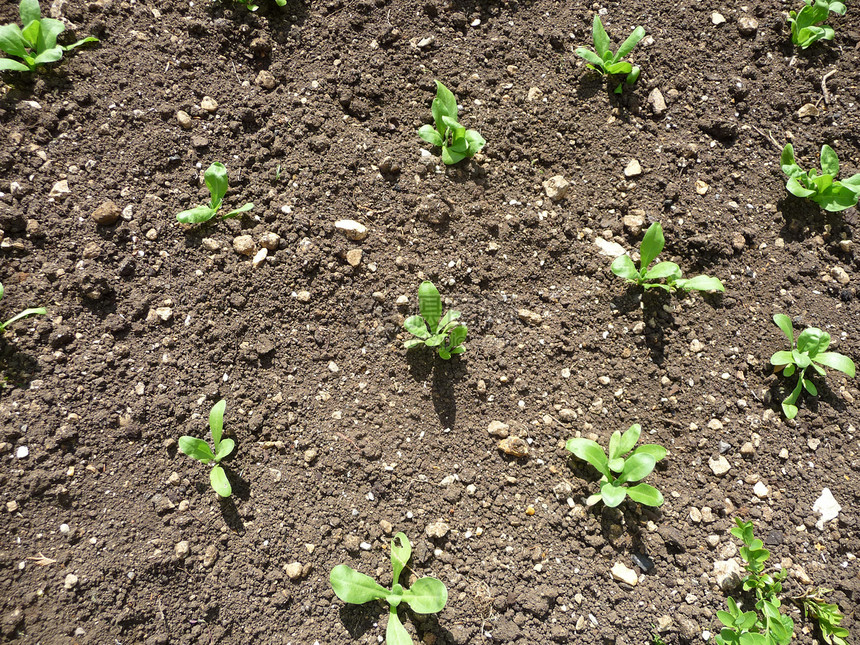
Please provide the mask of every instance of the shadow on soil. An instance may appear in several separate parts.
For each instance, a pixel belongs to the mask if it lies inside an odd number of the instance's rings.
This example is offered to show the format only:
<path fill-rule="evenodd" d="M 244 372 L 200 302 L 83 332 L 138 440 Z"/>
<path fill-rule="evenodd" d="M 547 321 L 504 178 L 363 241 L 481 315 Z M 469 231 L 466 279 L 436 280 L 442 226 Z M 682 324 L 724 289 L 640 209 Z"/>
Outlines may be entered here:
<path fill-rule="evenodd" d="M 446 361 L 438 357 L 435 351 L 421 351 L 422 347 L 407 352 L 407 358 L 410 374 L 416 382 L 424 382 L 432 373 L 431 382 L 431 395 L 434 409 L 443 427 L 454 428 L 456 423 L 457 407 L 454 392 L 455 387 L 463 378 L 467 372 L 465 365 L 457 355 Z"/>

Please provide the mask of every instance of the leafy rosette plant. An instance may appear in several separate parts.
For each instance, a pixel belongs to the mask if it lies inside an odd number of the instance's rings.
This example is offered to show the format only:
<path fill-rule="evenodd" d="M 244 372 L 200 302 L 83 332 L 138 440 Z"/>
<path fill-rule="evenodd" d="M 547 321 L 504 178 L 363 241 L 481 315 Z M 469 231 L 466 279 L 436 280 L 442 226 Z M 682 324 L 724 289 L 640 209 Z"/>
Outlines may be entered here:
<path fill-rule="evenodd" d="M 204 440 L 189 436 L 182 436 L 179 440 L 179 447 L 180 451 L 204 464 L 212 462 L 215 464 L 210 473 L 210 482 L 213 489 L 222 497 L 229 497 L 232 493 L 232 488 L 224 470 L 220 465 L 221 460 L 231 454 L 235 447 L 234 439 L 228 438 L 222 439 L 223 419 L 227 401 L 221 400 L 212 407 L 209 417 L 209 423 L 213 444 L 211 448 Z"/>
<path fill-rule="evenodd" d="M 431 125 L 424 125 L 418 131 L 419 136 L 428 143 L 442 148 L 442 160 L 447 165 L 455 164 L 465 158 L 471 158 L 485 146 L 485 140 L 477 131 L 465 128 L 457 121 L 458 115 L 457 101 L 454 95 L 450 90 L 437 80 L 437 94 L 431 105 L 431 110 L 435 124 L 435 128 Z"/>
<path fill-rule="evenodd" d="M 645 35 L 644 28 L 638 25 L 613 55 L 611 50 L 609 38 L 598 15 L 595 15 L 593 22 L 593 36 L 594 51 L 581 47 L 576 49 L 575 53 L 588 62 L 587 67 L 608 76 L 626 74 L 625 82 L 629 85 L 634 85 L 640 75 L 640 68 L 623 59 L 627 56 Z M 615 88 L 614 93 L 618 94 L 622 92 L 624 83 Z"/>
<path fill-rule="evenodd" d="M 830 12 L 840 15 L 845 15 L 847 8 L 842 2 L 826 0 L 804 0 L 805 6 L 797 12 L 789 11 L 788 21 L 791 29 L 792 42 L 803 50 L 819 40 L 833 40 L 835 33 L 834 29 L 828 25 L 821 25 L 829 16 Z"/>
<path fill-rule="evenodd" d="M 853 379 L 855 375 L 855 363 L 849 358 L 836 352 L 826 352 L 832 338 L 829 334 L 817 328 L 806 328 L 797 338 L 796 347 L 791 319 L 784 314 L 776 314 L 773 318 L 774 322 L 782 331 L 789 341 L 790 349 L 774 353 L 770 360 L 771 364 L 786 377 L 792 376 L 799 367 L 800 371 L 797 384 L 791 393 L 782 403 L 782 409 L 787 419 L 794 419 L 799 411 L 795 405 L 803 388 L 812 396 L 817 396 L 817 389 L 810 379 L 805 378 L 806 370 L 811 367 L 821 376 L 825 376 L 824 366 L 844 373 Z"/>
<path fill-rule="evenodd" d="M 429 347 L 435 347 L 440 357 L 447 361 L 452 355 L 461 354 L 466 350 L 462 344 L 467 334 L 467 326 L 457 321 L 461 315 L 460 311 L 450 310 L 443 316 L 441 299 L 437 288 L 429 281 L 424 281 L 419 287 L 418 294 L 420 315 L 414 315 L 405 320 L 404 328 L 415 337 L 404 342 L 404 348 L 408 349 L 421 345 Z"/>
<path fill-rule="evenodd" d="M 191 209 L 183 211 L 177 214 L 178 221 L 187 224 L 199 224 L 211 220 L 219 211 L 228 189 L 228 177 L 226 167 L 219 162 L 215 162 L 205 171 L 204 176 L 205 183 L 210 193 L 211 199 L 209 205 L 201 205 Z M 236 217 L 254 208 L 254 203 L 247 203 L 237 209 L 233 210 L 222 216 L 222 219 Z"/>
<path fill-rule="evenodd" d="M 391 543 L 391 563 L 393 571 L 392 588 L 387 589 L 378 584 L 373 578 L 359 572 L 344 564 L 336 565 L 330 573 L 330 582 L 335 593 L 342 601 L 352 604 L 362 604 L 375 600 L 385 600 L 389 606 L 389 617 L 386 633 L 386 645 L 412 645 L 412 640 L 398 617 L 397 608 L 402 603 L 409 605 L 413 611 L 422 614 L 429 614 L 441 611 L 447 602 L 448 593 L 444 583 L 433 577 L 421 577 L 407 590 L 400 584 L 399 579 L 411 556 L 411 544 L 404 533 L 398 531 Z"/>
<path fill-rule="evenodd" d="M 823 145 L 820 153 L 821 173 L 813 167 L 806 173 L 797 165 L 792 144 L 788 143 L 784 148 L 781 155 L 781 169 L 789 177 L 785 188 L 792 194 L 801 198 L 807 198 L 819 204 L 825 211 L 838 212 L 857 205 L 860 194 L 860 172 L 844 180 L 836 180 L 839 170 L 839 161 L 835 152 L 829 145 Z"/>
<path fill-rule="evenodd" d="M 664 503 L 663 495 L 654 487 L 644 483 L 629 486 L 625 485 L 642 480 L 654 470 L 656 463 L 664 458 L 667 452 L 665 448 L 656 444 L 645 444 L 633 450 L 641 434 L 641 426 L 635 423 L 626 432 L 614 431 L 610 438 L 608 456 L 596 441 L 583 438 L 570 438 L 566 444 L 566 449 L 576 456 L 592 465 L 602 476 L 599 483 L 601 492 L 588 497 L 586 504 L 592 506 L 602 499 L 607 507 L 617 507 L 628 495 L 633 501 L 649 506 L 657 507 Z"/>

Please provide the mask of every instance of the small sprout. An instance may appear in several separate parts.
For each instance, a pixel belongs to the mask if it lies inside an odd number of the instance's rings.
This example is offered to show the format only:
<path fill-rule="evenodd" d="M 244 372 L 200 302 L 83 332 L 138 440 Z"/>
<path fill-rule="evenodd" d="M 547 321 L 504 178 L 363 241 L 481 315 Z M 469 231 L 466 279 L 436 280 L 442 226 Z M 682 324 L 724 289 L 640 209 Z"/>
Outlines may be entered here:
<path fill-rule="evenodd" d="M 204 172 L 204 179 L 211 196 L 211 200 L 209 206 L 203 205 L 178 213 L 177 218 L 179 222 L 187 224 L 198 224 L 206 222 L 213 218 L 218 212 L 222 205 L 222 201 L 228 190 L 228 179 L 226 167 L 219 162 L 215 162 Z M 236 217 L 254 208 L 254 203 L 247 203 L 237 209 L 229 212 L 221 219 Z"/>
<path fill-rule="evenodd" d="M 442 305 L 440 295 L 436 287 L 429 281 L 424 281 L 419 287 L 418 294 L 420 315 L 414 315 L 405 320 L 404 328 L 416 338 L 405 341 L 404 348 L 408 349 L 421 345 L 436 347 L 440 357 L 447 361 L 453 355 L 464 353 L 465 348 L 462 344 L 467 334 L 467 326 L 457 321 L 461 315 L 460 311 L 450 310 L 442 317 Z"/>
<path fill-rule="evenodd" d="M 435 128 L 431 125 L 424 125 L 418 131 L 419 137 L 431 144 L 442 148 L 442 161 L 447 165 L 455 164 L 465 158 L 471 158 L 484 147 L 486 142 L 476 130 L 467 130 L 457 121 L 458 113 L 457 101 L 452 92 L 437 80 L 437 94 L 431 105 L 431 110 L 435 124 Z"/>
<path fill-rule="evenodd" d="M 17 321 L 26 317 L 36 315 L 46 315 L 47 313 L 46 308 L 28 308 L 9 319 L 4 322 L 0 323 L 0 334 L 2 334 L 8 326 Z M 5 293 L 4 286 L 0 282 L 0 299 L 1 301 Z"/>
<path fill-rule="evenodd" d="M 593 23 L 593 35 L 594 51 L 581 47 L 576 49 L 576 54 L 587 61 L 587 67 L 595 70 L 604 75 L 614 75 L 627 74 L 625 81 L 627 85 L 634 85 L 640 76 L 640 68 L 623 59 L 627 56 L 645 35 L 644 27 L 637 26 L 622 44 L 614 55 L 609 48 L 610 42 L 599 16 L 595 15 Z M 617 95 L 622 92 L 623 84 L 619 84 L 614 91 Z"/>
<path fill-rule="evenodd" d="M 68 46 L 56 45 L 57 37 L 67 28 L 61 21 L 49 18 L 42 18 L 38 0 L 20 0 L 19 13 L 23 29 L 13 23 L 0 26 L 0 49 L 8 55 L 22 59 L 23 63 L 11 58 L 0 58 L 0 70 L 19 71 L 33 71 L 39 66 L 60 60 L 65 52 L 72 50 L 85 43 L 100 42 L 94 37 L 87 37 Z"/>
<path fill-rule="evenodd" d="M 398 581 L 411 556 L 411 545 L 405 534 L 398 531 L 391 543 L 391 563 L 393 571 L 392 589 L 387 589 L 378 584 L 374 579 L 343 564 L 335 566 L 330 573 L 330 583 L 337 597 L 349 604 L 362 604 L 374 600 L 385 600 L 389 605 L 389 617 L 386 633 L 386 645 L 411 645 L 412 641 L 399 619 L 396 608 L 404 601 L 416 612 L 422 614 L 437 613 L 443 609 L 447 601 L 448 593 L 444 583 L 434 577 L 423 577 L 415 581 L 409 589 L 404 589 Z"/>
<path fill-rule="evenodd" d="M 806 5 L 797 12 L 790 10 L 788 18 L 791 30 L 792 42 L 801 49 L 805 49 L 819 40 L 832 40 L 835 34 L 834 29 L 827 25 L 821 25 L 829 16 L 831 12 L 841 15 L 846 15 L 846 6 L 842 2 L 826 0 L 803 0 Z"/>
<path fill-rule="evenodd" d="M 657 221 L 647 229 L 640 246 L 640 269 L 637 270 L 630 256 L 626 254 L 621 255 L 611 264 L 611 272 L 644 289 L 659 288 L 672 292 L 679 288 L 688 292 L 693 290 L 704 291 L 724 291 L 724 287 L 720 280 L 714 277 L 702 275 L 687 279 L 681 279 L 682 273 L 680 267 L 675 263 L 667 261 L 659 262 L 651 269 L 647 268 L 663 249 L 665 241 L 661 225 Z M 664 278 L 667 283 L 653 282 Z"/>
<path fill-rule="evenodd" d="M 189 436 L 182 436 L 179 440 L 179 448 L 181 452 L 205 464 L 214 462 L 214 466 L 210 472 L 210 480 L 212 487 L 220 496 L 226 498 L 231 496 L 232 488 L 224 470 L 220 465 L 220 461 L 232 453 L 235 447 L 235 441 L 229 437 L 222 440 L 223 418 L 227 403 L 222 399 L 212 407 L 209 417 L 209 423 L 213 444 L 212 449 L 204 440 Z"/>
<path fill-rule="evenodd" d="M 801 608 L 806 619 L 811 616 L 818 622 L 823 641 L 829 645 L 847 645 L 848 630 L 838 625 L 844 619 L 844 615 L 839 611 L 838 605 L 826 602 L 825 596 L 834 590 L 823 588 L 813 588 L 796 597 L 792 597 L 791 601 Z"/>
<path fill-rule="evenodd" d="M 799 367 L 800 369 L 797 385 L 791 393 L 782 403 L 782 410 L 787 419 L 794 419 L 799 411 L 795 404 L 803 387 L 811 396 L 817 396 L 817 389 L 811 380 L 805 378 L 805 371 L 811 366 L 820 376 L 826 376 L 823 367 L 829 367 L 844 373 L 853 379 L 855 375 L 855 364 L 850 358 L 838 353 L 825 351 L 829 345 L 831 338 L 829 334 L 817 328 L 806 328 L 798 337 L 795 345 L 792 323 L 789 317 L 784 314 L 776 314 L 773 318 L 774 322 L 782 331 L 789 341 L 790 349 L 774 353 L 770 360 L 771 364 L 786 377 L 792 376 Z"/>
<path fill-rule="evenodd" d="M 839 161 L 835 152 L 829 145 L 823 145 L 820 153 L 821 175 L 815 167 L 805 173 L 796 163 L 792 144 L 788 143 L 784 148 L 781 155 L 781 169 L 789 178 L 786 184 L 786 189 L 795 196 L 812 200 L 828 211 L 835 212 L 841 211 L 856 205 L 860 196 L 860 173 L 839 181 L 835 179 L 839 171 Z"/>
<path fill-rule="evenodd" d="M 609 455 L 594 441 L 583 438 L 571 438 L 566 444 L 566 449 L 580 459 L 586 461 L 601 473 L 600 492 L 589 497 L 586 502 L 587 506 L 592 506 L 602 499 L 607 507 L 617 507 L 628 495 L 633 501 L 649 506 L 657 507 L 663 504 L 664 499 L 661 493 L 654 487 L 643 483 L 628 487 L 623 484 L 642 480 L 652 472 L 657 462 L 666 456 L 666 448 L 656 444 L 646 444 L 632 450 L 641 435 L 641 426 L 635 423 L 626 432 L 614 431 L 609 442 Z"/>
<path fill-rule="evenodd" d="M 251 0 L 234 0 L 239 4 L 245 5 L 249 11 L 254 12 L 260 7 Z M 281 7 L 287 6 L 286 5 L 287 0 L 275 0 L 277 5 Z"/>

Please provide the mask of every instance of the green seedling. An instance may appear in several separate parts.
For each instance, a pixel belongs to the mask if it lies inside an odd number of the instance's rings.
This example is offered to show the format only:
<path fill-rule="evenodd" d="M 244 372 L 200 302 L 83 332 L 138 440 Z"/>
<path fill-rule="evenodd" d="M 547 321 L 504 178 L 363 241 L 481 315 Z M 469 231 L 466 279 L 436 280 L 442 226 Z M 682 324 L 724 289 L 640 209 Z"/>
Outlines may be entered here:
<path fill-rule="evenodd" d="M 60 60 L 65 52 L 72 50 L 86 43 L 99 42 L 95 37 L 87 37 L 67 46 L 57 45 L 57 37 L 65 30 L 65 26 L 61 21 L 49 18 L 42 18 L 38 0 L 20 0 L 19 13 L 23 29 L 13 23 L 0 26 L 0 49 L 8 55 L 21 59 L 23 62 L 9 58 L 0 58 L 0 70 L 19 71 L 33 71 L 39 66 Z"/>
<path fill-rule="evenodd" d="M 660 288 L 670 292 L 680 289 L 688 292 L 693 290 L 702 291 L 724 291 L 724 287 L 720 280 L 714 277 L 702 275 L 687 279 L 682 279 L 682 273 L 680 268 L 675 262 L 663 261 L 658 263 L 649 269 L 650 264 L 657 257 L 664 247 L 665 241 L 661 225 L 657 221 L 647 229 L 640 246 L 640 269 L 637 270 L 630 256 L 626 254 L 621 255 L 611 264 L 611 272 L 624 279 L 645 289 L 654 288 Z M 665 278 L 665 283 L 653 282 Z"/>
<path fill-rule="evenodd" d="M 211 198 L 209 206 L 203 205 L 178 213 L 177 218 L 179 222 L 187 224 L 199 224 L 211 220 L 221 208 L 223 199 L 228 189 L 228 179 L 226 167 L 219 162 L 215 162 L 205 171 L 204 176 L 205 183 L 210 193 Z M 229 212 L 221 219 L 236 217 L 254 208 L 254 203 L 247 203 L 237 209 Z"/>
<path fill-rule="evenodd" d="M 633 66 L 630 62 L 623 60 L 645 35 L 644 27 L 637 26 L 621 45 L 615 54 L 609 49 L 610 41 L 599 17 L 595 15 L 593 23 L 593 37 L 594 51 L 581 47 L 576 49 L 576 54 L 587 61 L 587 67 L 608 76 L 626 74 L 626 85 L 633 85 L 638 80 L 641 69 L 637 66 Z M 619 94 L 623 91 L 623 82 L 615 88 L 614 93 Z"/>
<path fill-rule="evenodd" d="M 796 347 L 791 319 L 783 314 L 776 314 L 773 318 L 774 322 L 782 331 L 789 341 L 790 349 L 776 352 L 771 356 L 770 363 L 786 377 L 791 377 L 799 367 L 800 371 L 797 384 L 791 393 L 782 403 L 782 410 L 787 419 L 794 419 L 799 411 L 795 405 L 803 388 L 812 396 L 817 396 L 817 389 L 810 379 L 805 378 L 806 370 L 811 366 L 820 376 L 825 376 L 824 367 L 829 367 L 844 373 L 853 379 L 855 375 L 855 364 L 850 358 L 838 353 L 825 351 L 829 345 L 831 338 L 829 334 L 817 328 L 806 328 L 797 338 Z"/>
<path fill-rule="evenodd" d="M 456 98 L 450 90 L 437 80 L 437 93 L 431 105 L 431 111 L 436 125 L 424 125 L 418 131 L 419 137 L 431 144 L 442 148 L 442 161 L 447 165 L 455 164 L 465 158 L 471 158 L 484 147 L 486 142 L 477 131 L 465 128 L 457 121 L 458 111 Z"/>
<path fill-rule="evenodd" d="M 253 12 L 258 10 L 259 6 L 250 0 L 234 0 L 239 4 L 245 5 L 249 11 Z M 275 0 L 277 5 L 281 7 L 287 6 L 286 5 L 287 0 Z"/>
<path fill-rule="evenodd" d="M 411 545 L 405 534 L 398 531 L 391 543 L 391 563 L 393 571 L 392 589 L 387 589 L 378 584 L 374 579 L 343 564 L 335 566 L 330 573 L 330 583 L 337 597 L 349 604 L 362 604 L 374 600 L 385 600 L 389 606 L 389 617 L 386 633 L 386 645 L 412 645 L 412 640 L 398 617 L 397 608 L 403 601 L 419 614 L 437 613 L 443 609 L 447 601 L 448 594 L 446 586 L 438 579 L 431 577 L 423 577 L 415 581 L 409 589 L 404 589 L 399 580 L 401 573 L 406 566 L 411 556 Z"/>
<path fill-rule="evenodd" d="M 418 294 L 420 315 L 414 315 L 405 320 L 404 328 L 415 337 L 404 342 L 404 348 L 408 349 L 421 345 L 436 348 L 440 357 L 447 360 L 453 355 L 464 353 L 465 348 L 462 344 L 467 334 L 467 326 L 457 321 L 461 315 L 460 311 L 450 310 L 443 316 L 440 294 L 431 281 L 424 281 L 419 287 Z"/>
<path fill-rule="evenodd" d="M 860 196 L 860 173 L 838 182 L 835 178 L 839 171 L 839 161 L 835 152 L 829 145 L 823 145 L 820 153 L 821 175 L 815 167 L 805 173 L 796 163 L 792 144 L 788 143 L 784 148 L 781 155 L 781 170 L 789 177 L 785 188 L 792 194 L 801 198 L 807 198 L 815 202 L 827 211 L 838 212 L 856 205 Z"/>
<path fill-rule="evenodd" d="M 582 438 L 570 438 L 566 444 L 566 449 L 580 459 L 586 461 L 601 473 L 600 492 L 588 497 L 585 504 L 592 506 L 602 499 L 607 507 L 617 507 L 628 495 L 633 501 L 649 506 L 657 507 L 663 504 L 664 499 L 661 493 L 652 486 L 642 483 L 632 486 L 625 486 L 625 484 L 642 480 L 654 470 L 656 463 L 665 457 L 667 452 L 665 448 L 656 444 L 646 444 L 633 449 L 641 434 L 640 424 L 634 424 L 626 432 L 614 431 L 609 440 L 609 455 L 594 441 Z"/>
<path fill-rule="evenodd" d="M 789 11 L 788 21 L 791 29 L 792 42 L 803 50 L 819 40 L 832 40 L 835 34 L 834 29 L 827 25 L 821 25 L 829 16 L 830 12 L 840 15 L 845 15 L 846 7 L 842 2 L 825 0 L 804 0 L 805 6 L 797 12 Z"/>
<path fill-rule="evenodd" d="M 224 470 L 220 465 L 221 460 L 231 454 L 235 447 L 234 439 L 228 438 L 222 439 L 223 423 L 223 417 L 226 407 L 226 402 L 222 399 L 212 407 L 209 417 L 209 423 L 213 444 L 212 449 L 204 440 L 189 436 L 182 436 L 179 440 L 179 448 L 181 452 L 205 464 L 214 462 L 214 466 L 210 472 L 210 481 L 213 489 L 222 497 L 227 498 L 232 494 L 232 488 Z"/>
<path fill-rule="evenodd" d="M 27 308 L 4 322 L 0 323 L 0 334 L 2 334 L 9 325 L 23 318 L 35 315 L 46 315 L 47 313 L 46 308 Z M 5 293 L 5 289 L 1 282 L 0 284 L 0 299 L 1 301 Z"/>
<path fill-rule="evenodd" d="M 825 596 L 834 590 L 822 588 L 808 590 L 802 595 L 791 598 L 791 601 L 801 608 L 805 619 L 814 618 L 818 623 L 823 641 L 829 645 L 847 645 L 848 630 L 838 625 L 844 619 L 844 615 L 839 611 L 838 605 L 826 602 Z"/>

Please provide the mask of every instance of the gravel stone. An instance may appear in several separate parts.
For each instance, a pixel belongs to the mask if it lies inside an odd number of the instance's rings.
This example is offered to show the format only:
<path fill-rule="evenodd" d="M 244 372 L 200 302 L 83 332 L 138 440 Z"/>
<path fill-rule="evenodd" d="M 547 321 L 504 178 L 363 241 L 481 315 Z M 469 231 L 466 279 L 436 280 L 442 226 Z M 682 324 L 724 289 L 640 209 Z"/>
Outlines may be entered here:
<path fill-rule="evenodd" d="M 548 198 L 555 202 L 561 201 L 567 195 L 570 184 L 562 175 L 556 175 L 543 182 L 543 187 Z"/>
<path fill-rule="evenodd" d="M 336 229 L 343 233 L 347 238 L 353 241 L 360 241 L 366 239 L 369 230 L 362 224 L 353 220 L 340 220 L 335 223 Z"/>
<path fill-rule="evenodd" d="M 64 588 L 67 590 L 72 590 L 77 586 L 78 582 L 78 578 L 74 573 L 70 573 L 65 576 L 64 583 Z"/>
<path fill-rule="evenodd" d="M 192 127 L 192 120 L 190 116 L 183 110 L 176 111 L 176 118 L 179 124 L 182 128 L 187 130 Z"/>
<path fill-rule="evenodd" d="M 731 467 L 728 461 L 724 456 L 720 455 L 717 459 L 709 459 L 709 466 L 713 473 L 718 476 L 721 476 L 725 474 L 729 471 Z"/>
<path fill-rule="evenodd" d="M 488 433 L 492 436 L 498 437 L 503 439 L 509 437 L 509 425 L 502 422 L 494 420 L 490 422 L 487 429 Z"/>
<path fill-rule="evenodd" d="M 208 96 L 204 96 L 202 100 L 200 105 L 201 109 L 205 111 L 210 113 L 214 113 L 218 108 L 218 104 L 215 100 Z"/>
<path fill-rule="evenodd" d="M 631 569 L 622 563 L 616 561 L 611 570 L 611 574 L 612 578 L 618 581 L 623 582 L 631 586 L 636 586 L 638 583 L 638 576 L 635 571 Z"/>
<path fill-rule="evenodd" d="M 528 444 L 522 439 L 516 436 L 510 436 L 503 439 L 498 443 L 498 449 L 507 454 L 519 458 L 524 457 L 528 455 Z"/>
<path fill-rule="evenodd" d="M 624 170 L 624 177 L 631 178 L 639 176 L 642 174 L 642 169 L 639 161 L 633 158 L 627 165 Z"/>
<path fill-rule="evenodd" d="M 121 214 L 121 210 L 118 205 L 109 200 L 103 203 L 94 210 L 89 217 L 98 225 L 105 226 L 114 224 L 119 218 Z"/>
<path fill-rule="evenodd" d="M 251 235 L 240 235 L 233 239 L 233 247 L 236 253 L 243 255 L 250 256 L 254 254 L 256 250 L 256 246 Z"/>
<path fill-rule="evenodd" d="M 439 521 L 429 524 L 425 528 L 425 534 L 432 539 L 440 539 L 445 537 L 448 533 L 450 529 L 449 525 L 441 521 Z"/>
<path fill-rule="evenodd" d="M 284 566 L 284 570 L 287 576 L 293 581 L 301 579 L 303 572 L 303 565 L 298 562 L 293 562 Z"/>

